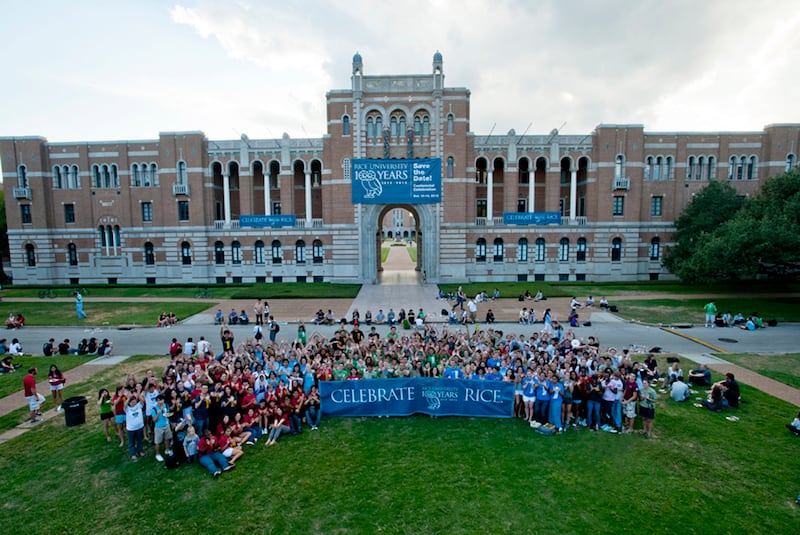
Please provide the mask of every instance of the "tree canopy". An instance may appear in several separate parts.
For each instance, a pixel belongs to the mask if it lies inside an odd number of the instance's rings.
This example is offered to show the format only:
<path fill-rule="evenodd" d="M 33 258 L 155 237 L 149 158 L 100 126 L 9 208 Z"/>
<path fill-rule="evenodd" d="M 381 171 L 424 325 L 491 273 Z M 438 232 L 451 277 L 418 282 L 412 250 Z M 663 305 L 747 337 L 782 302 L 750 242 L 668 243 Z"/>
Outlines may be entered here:
<path fill-rule="evenodd" d="M 693 198 L 676 222 L 675 245 L 667 249 L 663 263 L 666 268 L 686 282 L 697 283 L 738 280 L 753 280 L 760 277 L 779 279 L 794 279 L 800 275 L 800 170 L 796 169 L 787 173 L 769 178 L 763 184 L 758 194 L 748 199 L 741 198 L 731 186 L 725 183 L 713 182 Z"/>

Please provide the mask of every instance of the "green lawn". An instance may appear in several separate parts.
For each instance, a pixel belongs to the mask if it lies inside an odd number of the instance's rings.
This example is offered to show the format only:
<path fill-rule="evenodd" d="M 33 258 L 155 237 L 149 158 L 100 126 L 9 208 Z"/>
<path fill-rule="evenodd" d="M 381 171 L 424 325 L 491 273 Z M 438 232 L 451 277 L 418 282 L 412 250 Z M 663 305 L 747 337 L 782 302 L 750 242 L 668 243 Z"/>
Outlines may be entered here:
<path fill-rule="evenodd" d="M 665 299 L 631 300 L 610 300 L 610 303 L 619 307 L 619 315 L 625 318 L 656 324 L 702 323 L 704 319 L 703 307 L 709 300 L 708 298 L 684 299 Z M 733 314 L 740 310 L 745 316 L 753 312 L 758 312 L 765 320 L 775 319 L 781 322 L 796 322 L 800 320 L 800 297 L 751 297 L 743 295 L 736 297 L 714 299 L 718 310 L 722 312 L 729 311 Z"/>
<path fill-rule="evenodd" d="M 28 369 L 32 366 L 36 366 L 38 369 L 37 379 L 41 380 L 46 379 L 50 367 L 53 363 L 63 372 L 69 381 L 68 370 L 96 358 L 96 355 L 90 356 L 63 356 L 62 355 L 47 357 L 39 356 L 35 357 L 31 356 L 15 357 L 14 362 L 22 365 L 16 372 L 11 374 L 0 374 L 0 398 L 4 397 L 22 390 L 22 380 Z M 41 347 L 35 348 L 24 348 L 24 350 L 30 351 L 41 355 Z M 78 340 L 74 340 L 73 343 L 77 345 Z M 45 395 L 49 392 L 43 392 Z"/>
<path fill-rule="evenodd" d="M 390 247 L 382 247 L 381 250 L 381 263 L 385 263 L 388 258 L 388 256 L 390 252 Z"/>
<path fill-rule="evenodd" d="M 796 388 L 800 388 L 800 353 L 773 355 L 745 353 L 741 354 L 726 354 L 718 356 L 723 359 Z"/>
<path fill-rule="evenodd" d="M 40 302 L 22 302 L 12 303 L 4 302 L 0 310 L 24 314 L 27 326 L 51 326 L 56 325 L 67 326 L 90 325 L 155 325 L 161 312 L 173 312 L 179 319 L 183 319 L 207 309 L 214 305 L 204 301 L 174 302 L 161 303 L 157 302 L 93 302 L 89 296 L 84 302 L 84 310 L 89 318 L 82 320 L 78 320 L 73 302 L 45 300 Z M 40 353 L 40 348 L 34 348 L 33 353 Z"/>
<path fill-rule="evenodd" d="M 800 490 L 796 477 L 800 468 L 799 441 L 783 428 L 797 409 L 743 385 L 742 394 L 746 402 L 736 414 L 741 421 L 727 422 L 725 415 L 661 399 L 656 418 L 656 439 L 576 430 L 553 438 L 539 435 L 518 420 L 453 418 L 325 419 L 319 431 L 283 438 L 273 448 L 249 447 L 235 470 L 216 480 L 195 465 L 167 471 L 151 457 L 132 464 L 124 450 L 103 439 L 95 401 L 98 387 L 115 385 L 126 373 L 160 361 L 139 357 L 68 391 L 69 396 L 82 391 L 89 396 L 87 424 L 66 429 L 60 417 L 0 446 L 4 532 L 73 532 L 127 533 L 144 519 L 159 533 L 207 532 L 220 529 L 274 533 L 590 533 L 640 531 L 643 522 L 648 532 L 792 533 L 797 526 L 798 512 L 793 500 Z"/>
<path fill-rule="evenodd" d="M 408 247 L 407 249 L 410 259 L 411 257 L 412 262 L 416 263 L 417 261 L 417 248 L 415 247 Z"/>

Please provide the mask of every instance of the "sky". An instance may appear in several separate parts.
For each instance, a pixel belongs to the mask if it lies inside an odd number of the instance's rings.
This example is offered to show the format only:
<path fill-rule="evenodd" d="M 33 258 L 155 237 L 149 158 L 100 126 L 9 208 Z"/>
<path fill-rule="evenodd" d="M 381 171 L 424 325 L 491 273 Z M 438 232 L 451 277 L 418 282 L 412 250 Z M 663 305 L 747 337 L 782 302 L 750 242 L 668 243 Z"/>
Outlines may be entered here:
<path fill-rule="evenodd" d="M 757 131 L 772 123 L 800 123 L 800 68 L 800 11 L 795 0 L 344 0 L 179 0 L 0 0 L 5 80 L 0 86 L 0 136 L 42 135 L 51 141 L 154 140 L 161 131 L 202 130 L 210 139 L 293 137 L 320 137 L 325 131 L 325 92 L 331 89 L 349 89 L 353 54 L 362 54 L 365 74 L 431 74 L 433 53 L 442 52 L 446 86 L 471 89 L 471 130 L 477 134 L 546 133 L 557 127 L 564 134 L 588 134 L 600 123 L 644 124 L 646 131 Z"/>

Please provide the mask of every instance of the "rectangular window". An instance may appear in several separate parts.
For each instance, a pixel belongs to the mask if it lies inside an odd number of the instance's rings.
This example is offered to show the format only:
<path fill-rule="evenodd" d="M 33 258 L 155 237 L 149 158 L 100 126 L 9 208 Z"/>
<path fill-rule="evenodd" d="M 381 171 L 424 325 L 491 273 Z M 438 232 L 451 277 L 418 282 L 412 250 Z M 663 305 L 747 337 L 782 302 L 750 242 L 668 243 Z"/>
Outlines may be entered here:
<path fill-rule="evenodd" d="M 189 201 L 178 201 L 178 221 L 189 221 L 190 217 L 189 216 Z"/>
<path fill-rule="evenodd" d="M 64 211 L 65 223 L 70 224 L 75 222 L 75 205 L 70 203 L 64 205 Z"/>
<path fill-rule="evenodd" d="M 152 202 L 143 202 L 141 206 L 142 208 L 142 222 L 152 222 L 153 211 Z"/>
<path fill-rule="evenodd" d="M 272 212 L 270 212 L 274 215 L 281 215 L 281 202 L 279 201 L 276 201 L 272 202 Z"/>
<path fill-rule="evenodd" d="M 31 205 L 29 204 L 20 204 L 21 214 L 21 222 L 24 224 L 32 224 Z"/>
<path fill-rule="evenodd" d="M 477 217 L 487 217 L 487 199 L 476 199 L 476 213 Z"/>
<path fill-rule="evenodd" d="M 612 216 L 624 216 L 624 206 L 625 196 L 613 196 L 613 209 Z"/>
<path fill-rule="evenodd" d="M 663 202 L 663 196 L 654 196 L 651 200 L 651 216 L 658 217 L 662 216 Z"/>
<path fill-rule="evenodd" d="M 518 199 L 517 206 L 517 212 L 519 213 L 523 213 L 527 212 L 527 199 Z"/>

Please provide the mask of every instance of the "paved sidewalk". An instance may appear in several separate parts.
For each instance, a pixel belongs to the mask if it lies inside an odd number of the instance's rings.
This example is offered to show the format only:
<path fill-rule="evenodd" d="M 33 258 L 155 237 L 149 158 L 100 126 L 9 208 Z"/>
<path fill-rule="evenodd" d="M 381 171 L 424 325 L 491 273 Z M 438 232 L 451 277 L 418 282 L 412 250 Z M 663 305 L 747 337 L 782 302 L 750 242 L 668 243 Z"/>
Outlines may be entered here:
<path fill-rule="evenodd" d="M 125 356 L 113 356 L 98 358 L 66 371 L 64 374 L 69 384 L 82 382 L 102 370 L 125 360 Z M 13 379 L 18 380 L 20 385 L 20 391 L 0 399 L 0 417 L 27 405 L 21 387 L 23 377 L 27 374 L 27 370 L 19 369 L 14 375 L 18 376 Z M 52 399 L 48 382 L 46 379 L 37 383 L 37 391 L 46 397 L 46 401 L 42 404 L 43 414 L 41 418 L 45 421 L 62 416 L 52 405 Z M 26 421 L 15 428 L 0 434 L 0 444 L 22 434 L 33 427 L 41 424 L 32 424 Z M 44 363 L 38 367 L 37 378 L 46 377 L 47 370 Z M 90 403 L 94 400 L 89 399 Z"/>

